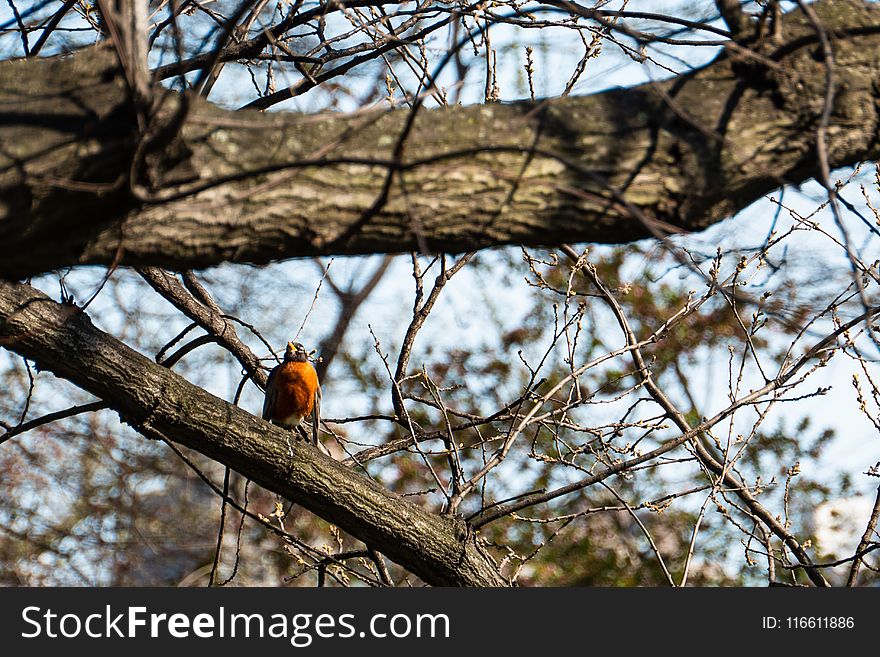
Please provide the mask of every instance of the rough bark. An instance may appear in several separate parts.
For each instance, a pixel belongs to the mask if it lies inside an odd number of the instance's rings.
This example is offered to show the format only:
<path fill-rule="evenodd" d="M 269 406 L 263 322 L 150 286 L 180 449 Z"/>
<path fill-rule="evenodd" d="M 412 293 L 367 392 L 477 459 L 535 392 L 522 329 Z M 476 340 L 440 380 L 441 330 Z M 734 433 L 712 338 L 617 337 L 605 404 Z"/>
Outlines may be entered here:
<path fill-rule="evenodd" d="M 20 60 L 0 63 L 0 278 L 17 279 L 67 265 L 121 263 L 191 269 L 227 261 L 261 263 L 288 257 L 414 250 L 455 251 L 512 243 L 545 244 L 585 241 L 622 242 L 665 231 L 701 229 L 728 216 L 785 182 L 802 182 L 818 173 L 813 137 L 825 90 L 824 64 L 810 23 L 796 12 L 785 18 L 785 43 L 758 44 L 756 57 L 735 46 L 707 67 L 671 81 L 585 97 L 421 111 L 397 161 L 393 152 L 409 115 L 403 110 L 353 116 L 234 113 L 168 92 L 152 109 L 147 132 L 114 55 L 104 47 L 46 60 Z M 55 303 L 34 288 L 0 281 L 0 344 L 98 396 L 145 437 L 167 437 L 215 459 L 336 524 L 432 584 L 501 585 L 505 583 L 460 520 L 433 515 L 299 442 L 289 457 L 285 432 L 207 393 L 95 328 L 80 309 Z M 880 79 L 880 7 L 855 0 L 817 2 L 815 9 L 833 38 L 837 88 L 828 134 L 832 167 L 879 157 L 876 79 Z M 718 2 L 729 9 L 728 24 L 742 23 L 731 2 Z M 383 187 L 390 168 L 396 172 L 383 204 Z"/>
<path fill-rule="evenodd" d="M 30 286 L 0 281 L 0 345 L 34 361 L 39 368 L 71 381 L 109 403 L 121 419 L 149 438 L 164 437 L 196 450 L 232 468 L 261 485 L 318 514 L 389 557 L 432 585 L 497 586 L 507 585 L 461 519 L 433 515 L 326 456 L 305 442 L 291 441 L 293 456 L 289 455 L 285 431 L 267 423 L 192 384 L 179 375 L 155 363 L 95 327 L 84 312 L 75 306 L 58 304 Z"/>
<path fill-rule="evenodd" d="M 193 99 L 178 133 L 180 97 L 167 93 L 148 134 L 139 134 L 125 87 L 112 56 L 98 48 L 52 59 L 0 63 L 0 277 L 16 279 L 68 265 L 121 263 L 181 269 L 205 267 L 226 261 L 263 263 L 287 257 L 419 250 L 458 251 L 512 243 L 623 242 L 666 231 L 698 231 L 730 215 L 786 182 L 798 183 L 818 174 L 814 132 L 825 91 L 824 65 L 811 24 L 797 10 L 784 18 L 784 43 L 756 44 L 758 56 L 746 56 L 742 47 L 731 48 L 707 67 L 670 81 L 583 97 L 421 111 L 398 161 L 392 156 L 408 112 L 384 111 L 356 116 L 232 113 Z M 812 5 L 833 37 L 837 90 L 828 133 L 830 164 L 837 167 L 879 157 L 876 79 L 880 78 L 880 9 L 875 3 L 837 0 Z M 390 165 L 396 172 L 384 203 L 378 203 Z"/>

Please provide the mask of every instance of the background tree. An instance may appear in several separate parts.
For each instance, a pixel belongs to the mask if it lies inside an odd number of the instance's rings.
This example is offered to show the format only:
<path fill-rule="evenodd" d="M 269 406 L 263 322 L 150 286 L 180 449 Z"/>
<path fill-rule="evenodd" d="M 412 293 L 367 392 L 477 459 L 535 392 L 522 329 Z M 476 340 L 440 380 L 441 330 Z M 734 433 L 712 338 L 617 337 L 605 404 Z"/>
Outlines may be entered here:
<path fill-rule="evenodd" d="M 544 3 L 228 2 L 107 2 L 9 3 L 0 68 L 0 339 L 7 394 L 0 402 L 4 500 L 0 573 L 7 583 L 527 584 L 863 584 L 876 580 L 879 390 L 876 383 L 877 184 L 866 163 L 877 156 L 880 10 L 869 2 L 718 2 L 657 9 L 647 2 Z M 324 454 L 299 441 L 254 417 L 277 350 L 292 337 L 316 346 L 325 393 Z M 621 60 L 643 66 L 649 81 L 614 89 L 586 94 Z M 832 537 L 828 516 L 845 519 L 851 535 Z M 631 243 L 627 246 L 583 248 L 571 243 Z"/>

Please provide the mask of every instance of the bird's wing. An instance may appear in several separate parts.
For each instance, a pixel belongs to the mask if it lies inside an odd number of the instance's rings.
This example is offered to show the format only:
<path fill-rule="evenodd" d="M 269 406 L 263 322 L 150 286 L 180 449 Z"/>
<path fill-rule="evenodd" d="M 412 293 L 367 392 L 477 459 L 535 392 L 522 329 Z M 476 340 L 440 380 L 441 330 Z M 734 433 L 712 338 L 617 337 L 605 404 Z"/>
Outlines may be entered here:
<path fill-rule="evenodd" d="M 318 439 L 320 432 L 320 408 L 322 397 L 322 393 L 320 384 L 317 385 L 315 396 L 315 400 L 312 413 L 312 441 L 314 445 L 318 446 Z"/>
<path fill-rule="evenodd" d="M 275 377 L 279 367 L 275 367 L 270 373 L 267 379 L 266 390 L 262 412 L 262 419 L 266 420 L 270 420 L 276 403 L 277 391 L 275 384 Z"/>

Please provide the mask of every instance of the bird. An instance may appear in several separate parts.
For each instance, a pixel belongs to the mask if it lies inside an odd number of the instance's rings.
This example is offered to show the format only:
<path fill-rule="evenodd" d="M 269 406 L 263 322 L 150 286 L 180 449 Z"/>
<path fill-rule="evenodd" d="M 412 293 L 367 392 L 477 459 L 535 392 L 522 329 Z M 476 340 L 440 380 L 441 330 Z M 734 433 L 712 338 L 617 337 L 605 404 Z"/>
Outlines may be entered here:
<path fill-rule="evenodd" d="M 262 418 L 274 424 L 294 430 L 299 427 L 305 417 L 311 416 L 311 439 L 313 444 L 318 446 L 321 396 L 321 389 L 316 370 L 309 361 L 309 354 L 300 342 L 288 342 L 283 361 L 271 371 L 267 380 L 265 398 L 262 413 Z"/>

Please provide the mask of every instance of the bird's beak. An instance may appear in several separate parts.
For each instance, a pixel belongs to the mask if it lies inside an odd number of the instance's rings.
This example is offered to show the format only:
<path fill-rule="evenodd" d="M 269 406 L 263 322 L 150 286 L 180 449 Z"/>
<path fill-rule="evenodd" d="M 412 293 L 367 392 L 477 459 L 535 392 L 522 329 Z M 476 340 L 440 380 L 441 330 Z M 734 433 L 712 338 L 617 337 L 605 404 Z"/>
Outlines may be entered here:
<path fill-rule="evenodd" d="M 287 349 L 291 350 L 292 351 L 296 351 L 296 349 L 293 343 L 292 342 L 288 342 L 287 345 Z"/>

